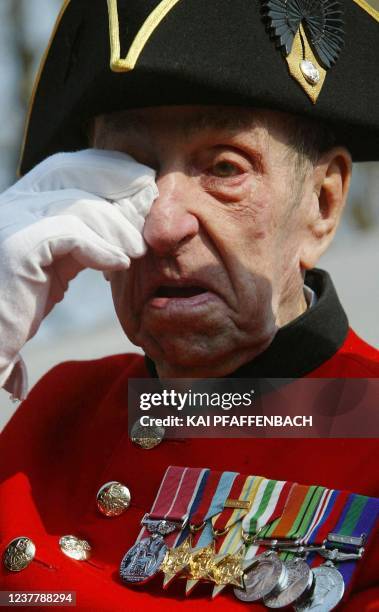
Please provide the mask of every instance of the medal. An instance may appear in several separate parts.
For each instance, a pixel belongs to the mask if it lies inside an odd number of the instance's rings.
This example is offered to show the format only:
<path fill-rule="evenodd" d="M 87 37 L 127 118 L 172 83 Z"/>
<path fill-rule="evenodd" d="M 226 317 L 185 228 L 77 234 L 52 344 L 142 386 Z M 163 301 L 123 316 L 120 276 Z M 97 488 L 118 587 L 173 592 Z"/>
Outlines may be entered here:
<path fill-rule="evenodd" d="M 120 565 L 120 577 L 126 584 L 144 584 L 159 572 L 168 551 L 169 545 L 174 545 L 178 538 L 177 533 L 185 528 L 188 518 L 188 514 L 206 477 L 208 476 L 209 470 L 197 468 L 183 468 L 170 466 L 166 471 L 150 513 L 142 519 L 143 528 L 136 543 L 125 554 Z"/>
<path fill-rule="evenodd" d="M 316 610 L 328 612 L 336 607 L 341 600 L 357 563 L 362 556 L 364 551 L 362 547 L 366 537 L 377 521 L 379 510 L 379 500 L 357 495 L 350 495 L 345 492 L 335 491 L 330 491 L 328 505 L 325 515 L 317 523 L 309 539 L 313 544 L 318 542 L 332 528 L 333 532 L 329 533 L 323 545 L 318 551 L 320 555 L 328 560 L 325 564 L 313 569 L 314 586 L 310 595 L 299 599 L 295 606 L 296 610 Z M 334 546 L 337 544 L 340 548 L 331 549 L 330 545 Z M 335 567 L 334 563 L 339 563 L 339 569 Z M 343 552 L 343 548 L 349 552 Z"/>
<path fill-rule="evenodd" d="M 202 579 L 207 579 L 213 562 L 215 551 L 213 542 L 202 548 L 199 548 L 193 551 L 186 569 L 186 573 L 192 581 L 197 582 Z M 187 589 L 186 594 L 188 595 Z"/>
<path fill-rule="evenodd" d="M 315 578 L 315 584 L 313 593 L 306 601 L 299 603 L 296 609 L 306 611 L 310 610 L 326 612 L 335 608 L 341 600 L 352 579 L 358 561 L 362 558 L 364 550 L 362 546 L 377 522 L 379 514 L 379 499 L 339 492 L 343 497 L 344 505 L 337 520 L 332 527 L 328 521 L 329 532 L 326 538 L 325 549 L 322 555 L 328 559 L 326 563 L 312 570 Z M 339 549 L 329 550 L 329 545 L 338 545 Z M 337 570 L 334 563 L 340 563 Z M 326 534 L 324 529 L 321 536 Z M 345 553 L 341 549 L 349 551 Z"/>
<path fill-rule="evenodd" d="M 299 512 L 294 522 L 292 527 L 287 533 L 288 539 L 295 538 L 296 544 L 292 550 L 296 553 L 304 552 L 304 547 L 300 545 L 307 542 L 314 528 L 327 508 L 328 490 L 322 487 L 311 487 L 306 493 L 304 501 L 299 508 Z M 276 593 L 268 595 L 264 599 L 265 605 L 270 608 L 279 608 L 291 605 L 298 600 L 306 595 L 312 587 L 314 578 L 309 566 L 301 557 L 296 558 L 285 561 L 285 565 L 287 572 L 287 583 L 283 589 Z M 278 530 L 278 527 L 274 530 L 275 536 Z M 301 502 L 301 496 L 297 499 Z"/>
<path fill-rule="evenodd" d="M 285 563 L 286 574 L 287 574 L 284 587 L 278 593 L 270 594 L 264 597 L 264 604 L 269 608 L 281 608 L 292 604 L 310 590 L 313 584 L 313 575 L 307 563 L 302 559 L 298 557 Z"/>
<path fill-rule="evenodd" d="M 243 587 L 243 580 L 244 568 L 242 564 L 244 560 L 244 544 L 242 526 L 242 520 L 248 513 L 259 489 L 259 486 L 264 479 L 262 477 L 246 476 L 242 476 L 240 482 L 235 484 L 240 490 L 233 488 L 231 494 L 232 499 L 227 501 L 224 511 L 212 518 L 213 534 L 216 540 L 218 555 L 215 559 L 215 562 L 209 577 L 216 584 L 213 589 L 212 596 L 214 598 L 229 584 L 239 587 Z M 225 580 L 229 573 L 232 577 L 232 581 Z M 235 563 L 239 558 L 239 563 Z"/>
<path fill-rule="evenodd" d="M 247 571 L 244 577 L 244 589 L 234 589 L 235 596 L 240 600 L 246 602 L 252 602 L 257 601 L 278 590 L 282 589 L 287 583 L 287 571 L 285 565 L 274 551 L 266 551 L 254 560 L 254 562 L 249 571 Z"/>
<path fill-rule="evenodd" d="M 237 473 L 231 472 L 220 472 L 214 471 L 210 472 L 202 491 L 201 499 L 194 503 L 190 511 L 190 536 L 181 544 L 176 548 L 171 548 L 167 554 L 162 569 L 164 573 L 164 580 L 163 585 L 166 589 L 172 581 L 179 576 L 198 574 L 200 570 L 199 564 L 195 570 L 198 549 L 205 548 L 213 542 L 212 532 L 209 528 L 208 518 L 215 512 L 217 513 L 222 509 L 229 492 Z M 213 557 L 214 547 L 209 558 Z M 193 579 L 196 585 L 197 580 Z"/>
<path fill-rule="evenodd" d="M 265 479 L 261 484 L 262 491 L 258 494 L 251 510 L 243 520 L 243 528 L 247 545 L 246 559 L 255 557 L 260 549 L 259 544 L 270 545 L 263 537 L 273 526 L 277 526 L 285 510 L 289 504 L 289 499 L 293 493 L 295 485 L 292 483 Z M 257 557 L 244 578 L 244 590 L 234 589 L 235 596 L 242 601 L 257 601 L 269 595 L 276 594 L 286 586 L 288 575 L 287 569 L 282 561 L 274 551 L 265 551 Z M 256 533 L 263 535 L 259 540 Z"/>
<path fill-rule="evenodd" d="M 178 547 L 167 550 L 165 557 L 161 566 L 161 570 L 164 575 L 163 587 L 167 588 L 172 581 L 182 570 L 182 569 L 188 565 L 192 555 L 191 537 L 187 537 Z"/>
<path fill-rule="evenodd" d="M 326 563 L 312 570 L 314 578 L 314 587 L 312 593 L 306 601 L 295 605 L 296 612 L 328 612 L 334 609 L 340 602 L 343 596 L 345 588 L 343 577 L 339 571 L 331 564 Z"/>
<path fill-rule="evenodd" d="M 164 520 L 160 521 L 151 521 L 143 519 L 143 523 L 152 535 L 137 542 L 124 556 L 121 562 L 120 569 L 120 575 L 123 581 L 127 583 L 138 584 L 144 584 L 158 573 L 167 552 L 167 546 L 165 542 L 164 537 L 182 526 L 180 524 Z"/>
<path fill-rule="evenodd" d="M 213 598 L 228 585 L 234 586 L 234 595 L 242 602 L 263 601 L 268 608 L 275 609 L 292 606 L 299 612 L 331 612 L 341 601 L 364 551 L 363 545 L 374 528 L 379 516 L 379 499 L 313 486 L 302 486 L 297 484 L 228 472 L 219 472 L 170 466 L 166 471 L 150 513 L 142 519 L 142 529 L 136 542 L 125 554 L 120 565 L 120 576 L 125 583 L 132 585 L 144 584 L 158 573 L 163 571 L 165 588 L 177 577 L 186 578 L 186 595 L 190 594 L 199 581 L 213 582 Z M 318 565 L 321 556 L 327 561 L 322 565 Z"/>
<path fill-rule="evenodd" d="M 211 520 L 214 516 L 219 514 L 223 510 L 234 483 L 238 475 L 236 472 L 211 472 L 210 476 L 206 484 L 203 497 L 196 512 L 191 517 L 191 521 L 190 528 L 192 532 L 193 554 L 192 565 L 190 564 L 182 568 L 188 575 L 188 579 L 186 583 L 186 594 L 189 595 L 200 579 L 205 579 L 210 569 L 210 564 L 213 559 L 215 551 Z M 197 556 L 198 551 L 202 549 L 205 551 L 205 556 Z M 205 557 L 207 560 L 207 565 L 197 563 L 199 559 L 205 561 Z"/>
<path fill-rule="evenodd" d="M 239 587 L 243 587 L 244 565 L 244 556 L 243 554 L 244 550 L 242 546 L 235 554 L 222 554 L 215 557 L 209 574 L 209 578 L 216 586 L 221 587 L 228 585 Z"/>
<path fill-rule="evenodd" d="M 277 517 L 277 511 L 281 512 L 282 505 L 287 497 L 290 488 L 287 483 L 274 480 L 267 480 L 266 478 L 256 477 L 254 481 L 254 487 L 249 496 L 250 507 L 242 518 L 242 534 L 237 539 L 235 533 L 229 533 L 222 544 L 220 552 L 229 551 L 238 545 L 240 548 L 238 555 L 241 560 L 238 575 L 228 583 L 236 587 L 234 591 L 237 597 L 245 587 L 245 578 L 246 573 L 252 566 L 256 565 L 253 559 L 258 549 L 252 547 L 248 549 L 250 554 L 246 554 L 246 545 L 251 537 L 256 534 L 256 530 L 261 528 L 267 522 Z M 222 585 L 215 575 L 217 585 L 213 590 L 213 598 L 228 584 L 226 580 Z"/>
<path fill-rule="evenodd" d="M 256 601 L 263 598 L 268 607 L 278 608 L 291 603 L 308 591 L 314 579 L 308 566 L 302 559 L 294 559 L 285 563 L 281 560 L 276 552 L 268 551 L 259 557 L 245 577 L 245 593 L 240 593 L 235 589 L 235 596 L 245 601 Z M 325 490 L 320 487 L 306 487 L 295 484 L 291 487 L 281 516 L 270 525 L 260 531 L 260 538 L 253 540 L 252 545 L 263 544 L 274 546 L 279 548 L 293 546 L 306 531 Z M 272 540 L 265 540 L 266 536 L 271 536 Z"/>

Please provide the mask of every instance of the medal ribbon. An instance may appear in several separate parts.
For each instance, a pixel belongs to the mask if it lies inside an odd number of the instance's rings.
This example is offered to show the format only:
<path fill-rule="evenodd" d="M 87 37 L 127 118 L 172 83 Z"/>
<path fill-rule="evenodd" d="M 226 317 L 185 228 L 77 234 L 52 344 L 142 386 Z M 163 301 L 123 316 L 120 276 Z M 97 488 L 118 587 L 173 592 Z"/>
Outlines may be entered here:
<path fill-rule="evenodd" d="M 212 523 L 213 533 L 220 532 L 220 536 L 217 536 L 216 545 L 217 551 L 221 550 L 223 541 L 228 535 L 230 538 L 230 529 L 242 519 L 247 513 L 250 508 L 236 508 L 228 507 L 212 518 Z M 235 480 L 232 488 L 230 492 L 230 499 L 239 502 L 246 502 L 251 503 L 255 496 L 258 487 L 263 477 L 248 476 L 240 473 Z M 242 537 L 241 525 L 238 526 Z"/>
<path fill-rule="evenodd" d="M 224 491 L 222 505 L 221 500 L 217 500 L 215 495 L 212 501 L 211 507 L 205 516 L 209 517 L 203 530 L 194 548 L 198 549 L 207 546 L 213 542 L 221 547 L 226 536 L 230 536 L 230 527 L 236 525 L 241 533 L 240 526 L 237 522 L 247 513 L 247 509 L 224 508 L 229 495 L 231 500 L 240 501 L 250 501 L 250 495 L 254 494 L 259 483 L 254 484 L 255 478 L 241 474 L 229 473 L 223 473 L 227 474 L 228 490 Z M 188 579 L 186 585 L 186 595 L 191 592 L 198 582 L 198 579 Z M 215 542 L 213 531 L 216 529 L 222 531 L 226 530 L 226 534 L 220 535 Z M 198 514 L 197 521 L 201 520 Z"/>
<path fill-rule="evenodd" d="M 323 497 L 323 501 L 320 506 L 305 537 L 300 542 L 306 544 L 321 545 L 326 539 L 329 533 L 335 532 L 335 528 L 350 496 L 350 493 L 346 491 L 326 490 Z M 325 562 L 322 557 L 316 553 L 310 553 L 307 557 L 307 562 L 312 568 Z"/>
<path fill-rule="evenodd" d="M 209 471 L 201 468 L 187 468 L 173 466 L 169 466 L 166 472 L 155 500 L 149 515 L 152 520 L 166 519 L 174 521 L 183 521 L 188 514 L 199 485 L 205 473 Z"/>
<path fill-rule="evenodd" d="M 364 534 L 369 538 L 370 534 L 374 529 L 379 517 L 379 499 L 353 494 L 349 498 L 339 522 L 333 532 L 345 536 L 360 536 Z M 357 565 L 361 560 L 356 560 L 341 562 L 338 565 L 338 569 L 342 575 L 345 583 L 346 588 L 350 585 Z"/>
<path fill-rule="evenodd" d="M 242 532 L 242 519 L 249 511 L 259 489 L 259 486 L 264 479 L 262 477 L 248 476 L 244 476 L 240 475 L 243 485 L 238 497 L 238 502 L 246 502 L 249 506 L 245 508 L 226 509 L 212 520 L 213 530 L 221 530 L 222 536 L 216 536 L 215 546 L 217 547 L 217 555 L 233 555 L 239 551 L 243 545 Z M 213 587 L 212 598 L 216 596 L 228 585 L 224 584 L 220 584 Z M 223 534 L 224 530 L 227 533 Z M 235 499 L 233 495 L 232 499 Z"/>
<path fill-rule="evenodd" d="M 208 545 L 213 540 L 212 525 L 209 519 L 220 513 L 224 509 L 225 503 L 229 495 L 234 482 L 238 475 L 236 472 L 222 472 L 212 471 L 209 476 L 200 505 L 195 513 L 191 517 L 191 525 L 198 527 L 205 523 L 204 527 L 193 538 L 193 548 L 200 548 Z"/>
<path fill-rule="evenodd" d="M 209 490 L 206 486 L 206 494 L 200 505 L 198 510 L 191 519 L 191 524 L 200 527 L 204 522 L 205 524 L 199 535 L 194 534 L 192 544 L 193 550 L 201 549 L 211 544 L 214 540 L 212 525 L 214 517 L 218 517 L 224 509 L 226 501 L 230 495 L 234 500 L 236 490 L 240 491 L 242 483 L 246 480 L 246 476 L 240 475 L 234 472 L 211 472 Z M 199 581 L 196 579 L 188 579 L 186 583 L 186 593 L 188 594 L 192 591 Z M 213 497 L 211 498 L 212 491 L 214 491 Z M 218 483 L 216 489 L 214 483 Z"/>
<path fill-rule="evenodd" d="M 336 526 L 350 494 L 346 491 L 328 490 L 326 493 L 326 497 L 324 506 L 319 512 L 315 518 L 308 533 L 304 538 L 304 542 L 308 544 L 321 545 L 327 537 L 329 533 L 334 532 Z"/>
<path fill-rule="evenodd" d="M 285 507 L 289 495 L 294 483 L 287 481 L 280 481 L 263 479 L 260 484 L 255 498 L 251 508 L 243 520 L 242 526 L 244 532 L 252 536 L 256 535 L 260 530 L 264 526 L 281 516 Z"/>
<path fill-rule="evenodd" d="M 307 544 L 321 545 L 330 533 L 347 536 L 360 536 L 364 533 L 367 537 L 374 528 L 379 516 L 379 499 L 351 494 L 347 491 L 327 490 L 323 496 L 323 502 L 320 506 L 308 531 L 302 541 Z M 351 582 L 355 570 L 360 559 L 336 563 L 344 580 L 346 591 Z M 313 552 L 307 559 L 307 563 L 312 567 L 317 567 L 326 561 L 319 555 Z M 339 548 L 338 544 L 330 543 L 329 548 Z M 349 549 L 348 544 L 344 549 Z M 350 548 L 351 553 L 354 548 Z"/>
<path fill-rule="evenodd" d="M 282 515 L 294 483 L 287 481 L 279 481 L 263 479 L 259 486 L 258 490 L 250 510 L 243 520 L 242 525 L 243 532 L 251 536 L 255 536 L 266 525 L 273 522 Z M 253 544 L 248 546 L 245 558 L 250 559 L 256 556 L 260 547 Z"/>
<path fill-rule="evenodd" d="M 291 539 L 295 540 L 304 536 L 322 499 L 325 487 L 307 486 L 295 484 L 291 490 L 282 516 L 266 529 L 263 529 L 263 537 L 278 539 Z"/>
<path fill-rule="evenodd" d="M 199 468 L 188 468 L 173 466 L 169 466 L 166 471 L 148 517 L 153 520 L 165 520 L 183 522 L 188 515 L 195 500 L 209 473 L 209 469 Z M 174 532 L 166 536 L 166 544 L 172 547 L 180 535 Z M 142 538 L 150 535 L 147 529 L 144 526 L 138 537 L 138 541 Z"/>
<path fill-rule="evenodd" d="M 222 553 L 227 552 L 231 553 L 238 549 L 242 541 L 242 531 L 240 522 L 248 512 L 250 508 L 228 508 L 212 519 L 213 531 L 226 531 L 226 535 L 217 538 L 218 546 L 218 552 Z M 260 484 L 264 479 L 260 477 L 240 475 L 243 486 L 237 498 L 238 502 L 247 502 L 250 507 L 257 493 Z M 239 534 L 238 538 L 235 537 Z"/>

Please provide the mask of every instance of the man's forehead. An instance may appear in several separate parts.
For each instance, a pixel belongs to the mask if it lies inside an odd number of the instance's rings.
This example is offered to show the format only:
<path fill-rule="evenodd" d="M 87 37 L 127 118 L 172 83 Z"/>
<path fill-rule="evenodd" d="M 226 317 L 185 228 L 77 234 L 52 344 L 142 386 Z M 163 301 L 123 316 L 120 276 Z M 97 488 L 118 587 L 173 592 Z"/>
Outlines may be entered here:
<path fill-rule="evenodd" d="M 101 125 L 110 131 L 122 132 L 126 134 L 132 132 L 149 132 L 153 130 L 172 130 L 179 131 L 183 136 L 194 135 L 203 131 L 224 131 L 235 132 L 252 129 L 262 125 L 262 111 L 254 111 L 254 109 L 242 107 L 191 107 L 182 106 L 178 107 L 159 107 L 129 110 L 103 115 L 100 119 Z"/>

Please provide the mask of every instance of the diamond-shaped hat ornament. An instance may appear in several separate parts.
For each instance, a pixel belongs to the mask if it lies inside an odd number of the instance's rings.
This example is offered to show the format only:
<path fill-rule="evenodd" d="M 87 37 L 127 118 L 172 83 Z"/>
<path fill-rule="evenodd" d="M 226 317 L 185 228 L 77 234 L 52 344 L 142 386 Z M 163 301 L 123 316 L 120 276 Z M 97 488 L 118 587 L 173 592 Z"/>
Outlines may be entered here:
<path fill-rule="evenodd" d="M 270 31 L 277 41 L 278 45 L 282 50 L 287 62 L 290 74 L 296 79 L 313 102 L 316 102 L 324 83 L 327 71 L 336 63 L 344 43 L 344 32 L 342 4 L 335 0 L 262 0 L 264 13 L 268 21 Z"/>

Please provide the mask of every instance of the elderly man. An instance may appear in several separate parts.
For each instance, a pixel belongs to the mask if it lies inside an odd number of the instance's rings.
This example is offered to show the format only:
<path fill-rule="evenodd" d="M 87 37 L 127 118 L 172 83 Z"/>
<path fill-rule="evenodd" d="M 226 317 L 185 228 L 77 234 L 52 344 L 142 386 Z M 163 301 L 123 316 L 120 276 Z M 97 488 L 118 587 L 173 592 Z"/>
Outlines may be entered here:
<path fill-rule="evenodd" d="M 126 403 L 128 378 L 308 377 L 313 378 L 378 378 L 378 352 L 353 334 L 327 273 L 313 268 L 332 240 L 348 194 L 352 160 L 376 159 L 379 141 L 378 80 L 373 78 L 379 45 L 378 14 L 364 0 L 348 1 L 342 18 L 342 2 L 224 0 L 204 3 L 182 0 L 144 2 L 66 1 L 45 60 L 31 110 L 21 167 L 24 177 L 2 196 L 1 230 L 5 291 L 1 303 L 0 383 L 19 398 L 26 394 L 26 373 L 19 351 L 66 289 L 70 280 L 85 266 L 101 270 L 110 282 L 117 315 L 128 338 L 143 348 L 147 356 L 121 355 L 90 362 L 62 364 L 46 375 L 30 393 L 2 435 L 1 545 L 5 556 L 2 579 L 7 590 L 76 591 L 78 609 L 104 610 L 189 608 L 210 605 L 205 589 L 202 599 L 184 599 L 179 579 L 164 598 L 157 581 L 140 591 L 123 587 L 117 573 L 121 557 L 137 537 L 142 514 L 148 512 L 167 466 L 178 465 L 233 471 L 379 496 L 377 481 L 370 468 L 378 457 L 377 440 L 167 440 L 156 438 L 148 451 L 143 439 L 128 440 Z M 378 553 L 371 543 L 345 610 L 365 609 L 379 601 Z M 117 519 L 106 520 L 96 506 L 96 495 L 111 481 L 132 503 Z M 243 605 L 226 590 L 211 603 L 215 610 L 234 609 Z M 86 551 L 92 545 L 92 557 L 73 562 L 72 549 Z"/>

